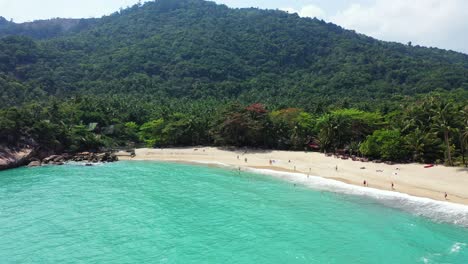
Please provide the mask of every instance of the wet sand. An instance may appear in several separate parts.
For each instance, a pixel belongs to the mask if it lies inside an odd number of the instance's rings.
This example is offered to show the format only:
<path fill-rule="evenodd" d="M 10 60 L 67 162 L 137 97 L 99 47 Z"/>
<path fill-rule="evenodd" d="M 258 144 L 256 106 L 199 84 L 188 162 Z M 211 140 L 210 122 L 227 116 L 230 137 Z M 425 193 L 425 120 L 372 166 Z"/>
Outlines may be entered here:
<path fill-rule="evenodd" d="M 468 172 L 467 168 L 438 166 L 425 169 L 423 164 L 399 164 L 391 165 L 380 163 L 364 162 L 340 159 L 333 157 L 326 157 L 324 154 L 313 152 L 277 151 L 249 150 L 241 149 L 232 151 L 211 147 L 202 148 L 180 148 L 158 149 L 139 149 L 135 151 L 136 156 L 132 158 L 122 153 L 118 156 L 120 160 L 147 160 L 189 162 L 224 165 L 246 168 L 265 169 L 286 172 L 294 172 L 332 179 L 355 185 L 362 186 L 365 180 L 370 188 L 393 191 L 436 200 L 446 201 L 443 194 L 447 191 L 449 202 L 468 205 Z M 396 185 L 394 190 L 390 187 L 392 182 Z M 299 178 L 305 176 L 298 173 Z"/>

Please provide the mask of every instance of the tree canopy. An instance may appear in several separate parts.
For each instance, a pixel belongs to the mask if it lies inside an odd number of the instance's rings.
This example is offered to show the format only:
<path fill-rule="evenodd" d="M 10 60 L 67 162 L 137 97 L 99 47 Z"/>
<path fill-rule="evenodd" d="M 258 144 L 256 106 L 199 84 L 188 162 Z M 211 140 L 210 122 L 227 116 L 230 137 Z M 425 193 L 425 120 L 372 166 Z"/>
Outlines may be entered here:
<path fill-rule="evenodd" d="M 313 149 L 329 152 L 345 150 L 352 155 L 364 155 L 378 159 L 426 162 L 444 161 L 448 164 L 463 164 L 467 145 L 468 55 L 445 50 L 380 41 L 317 19 L 304 18 L 276 10 L 263 10 L 252 8 L 234 9 L 203 0 L 159 0 L 136 5 L 102 18 L 73 20 L 59 19 L 19 24 L 0 18 L 0 144 L 17 144 L 31 139 L 41 146 L 59 151 L 67 151 L 142 144 L 149 146 L 222 145 L 298 150 Z"/>
<path fill-rule="evenodd" d="M 409 97 L 434 91 L 461 94 L 466 100 L 468 87 L 468 55 L 444 50 L 380 41 L 320 20 L 300 17 L 277 10 L 235 9 L 202 0 L 160 0 L 131 7 L 99 19 L 37 21 L 23 24 L 17 24 L 3 20 L 0 26 L 0 54 L 0 97 L 5 105 L 10 106 L 37 100 L 46 100 L 51 96 L 65 98 L 76 95 L 132 95 L 145 101 L 155 98 L 184 98 L 194 100 L 211 98 L 237 100 L 247 103 L 262 102 L 266 104 L 298 107 L 314 112 L 330 106 L 345 108 L 356 107 L 367 110 L 392 105 L 388 102 L 405 100 Z M 44 29 L 55 32 L 53 28 L 59 28 L 55 34 L 43 34 Z"/>

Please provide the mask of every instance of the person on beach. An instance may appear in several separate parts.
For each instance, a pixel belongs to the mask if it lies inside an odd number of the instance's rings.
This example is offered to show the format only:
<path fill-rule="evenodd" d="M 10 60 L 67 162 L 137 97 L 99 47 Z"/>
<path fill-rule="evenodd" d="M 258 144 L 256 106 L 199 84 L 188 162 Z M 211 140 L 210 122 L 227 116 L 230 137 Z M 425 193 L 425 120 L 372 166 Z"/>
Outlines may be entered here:
<path fill-rule="evenodd" d="M 245 158 L 245 163 L 247 163 L 247 158 Z"/>
<path fill-rule="evenodd" d="M 393 190 L 395 190 L 393 181 L 391 184 L 392 191 Z"/>
<path fill-rule="evenodd" d="M 363 182 L 364 187 L 365 186 L 367 186 L 367 181 L 365 179 Z"/>
<path fill-rule="evenodd" d="M 239 155 L 237 155 L 237 159 L 239 160 Z"/>
<path fill-rule="evenodd" d="M 336 164 L 335 170 L 338 171 L 338 166 Z"/>
<path fill-rule="evenodd" d="M 447 200 L 448 196 L 448 195 L 445 191 L 444 196 L 445 200 Z"/>

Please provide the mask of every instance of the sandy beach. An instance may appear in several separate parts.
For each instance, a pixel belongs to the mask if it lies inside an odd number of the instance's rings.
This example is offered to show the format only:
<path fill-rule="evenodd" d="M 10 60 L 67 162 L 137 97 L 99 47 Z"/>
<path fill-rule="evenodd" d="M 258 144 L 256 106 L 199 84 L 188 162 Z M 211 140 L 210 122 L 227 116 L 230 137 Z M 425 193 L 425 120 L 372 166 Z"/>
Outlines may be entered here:
<path fill-rule="evenodd" d="M 214 164 L 222 164 L 244 168 L 266 169 L 270 170 L 303 173 L 297 177 L 317 176 L 336 180 L 350 184 L 362 186 L 365 180 L 368 184 L 368 188 L 372 188 L 409 194 L 414 196 L 430 198 L 436 200 L 445 201 L 444 192 L 448 193 L 448 202 L 468 205 L 468 172 L 467 168 L 438 166 L 425 169 L 423 164 L 403 164 L 389 165 L 381 163 L 364 162 L 340 159 L 333 157 L 327 157 L 322 153 L 308 152 L 247 150 L 241 149 L 234 151 L 230 151 L 212 147 L 197 148 L 144 149 L 137 149 L 133 158 L 123 153 L 118 153 L 119 160 L 145 160 L 187 162 Z M 393 181 L 395 190 L 390 187 Z"/>

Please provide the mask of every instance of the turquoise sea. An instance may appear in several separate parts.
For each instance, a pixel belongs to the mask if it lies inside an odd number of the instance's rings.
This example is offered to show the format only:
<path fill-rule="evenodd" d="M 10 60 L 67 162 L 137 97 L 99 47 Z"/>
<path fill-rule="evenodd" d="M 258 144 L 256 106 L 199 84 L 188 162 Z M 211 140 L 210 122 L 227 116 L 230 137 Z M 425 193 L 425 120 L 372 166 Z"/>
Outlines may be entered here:
<path fill-rule="evenodd" d="M 441 202 L 429 206 L 427 201 L 418 206 L 418 201 L 408 198 L 380 199 L 375 195 L 355 195 L 325 191 L 323 186 L 310 187 L 264 175 L 221 168 L 157 162 L 120 162 L 89 167 L 75 164 L 58 167 L 22 168 L 0 172 L 0 263 L 240 263 L 400 263 L 468 263 L 468 228 L 460 219 L 468 216 L 462 207 L 445 207 Z M 435 214 L 421 214 L 421 208 L 434 209 Z M 436 216 L 446 210 L 442 217 Z"/>

